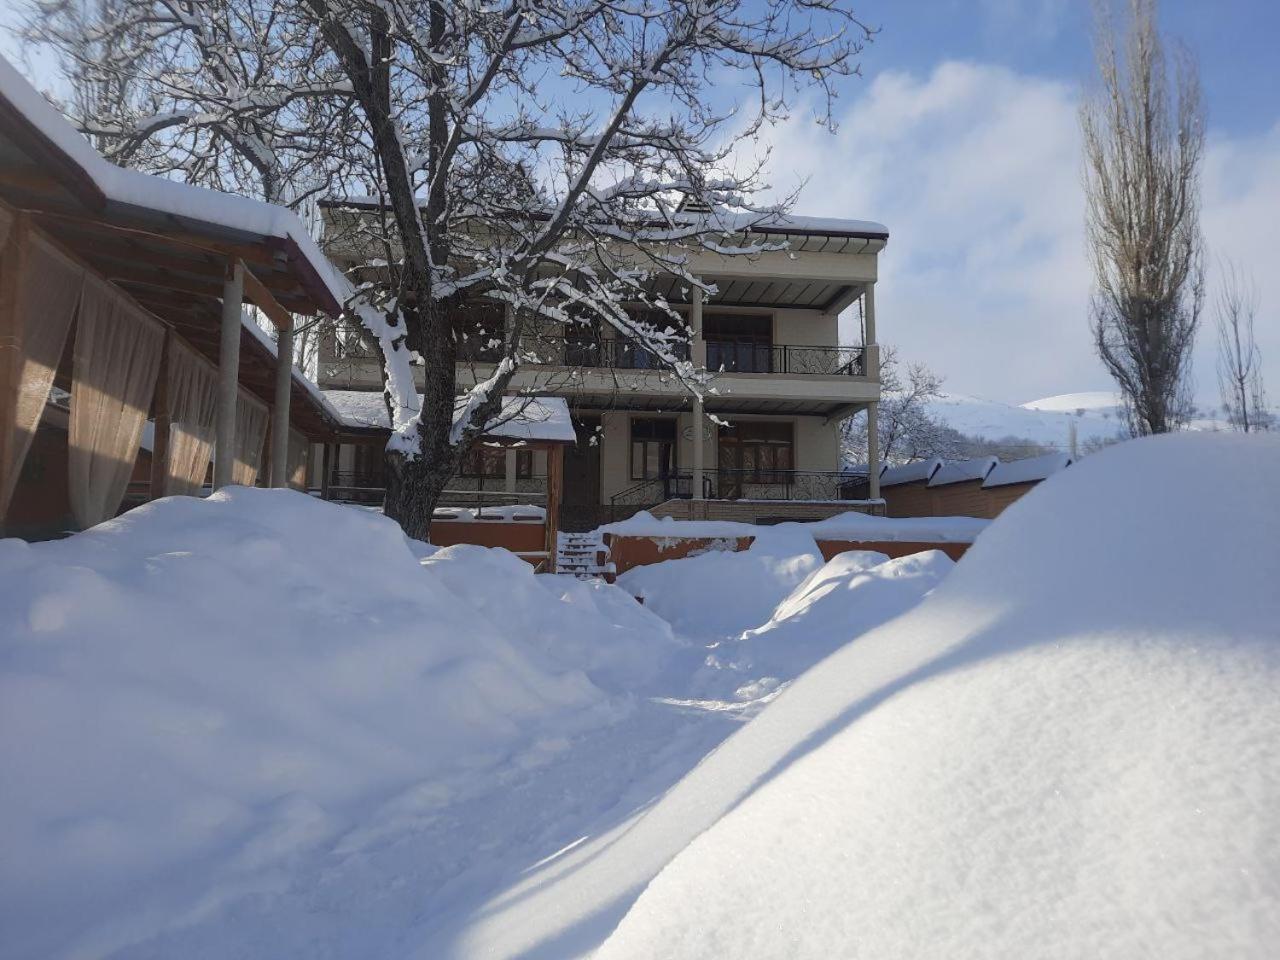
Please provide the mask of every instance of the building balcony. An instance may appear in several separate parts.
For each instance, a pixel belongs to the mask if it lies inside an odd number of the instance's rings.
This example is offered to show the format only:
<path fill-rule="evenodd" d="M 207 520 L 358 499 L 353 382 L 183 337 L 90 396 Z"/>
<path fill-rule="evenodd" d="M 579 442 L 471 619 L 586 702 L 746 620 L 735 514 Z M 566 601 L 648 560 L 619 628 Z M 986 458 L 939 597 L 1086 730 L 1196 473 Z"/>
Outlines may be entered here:
<path fill-rule="evenodd" d="M 879 399 L 879 382 L 867 372 L 876 368 L 869 348 L 861 346 L 829 346 L 728 341 L 705 341 L 707 368 L 713 378 L 706 408 L 712 412 L 792 413 L 814 415 L 845 415 L 862 405 Z M 651 351 L 635 343 L 617 339 L 585 340 L 548 335 L 531 335 L 522 340 L 523 362 L 511 388 L 570 397 L 581 406 L 612 406 L 622 397 L 630 409 L 680 409 L 688 404 L 688 391 Z M 323 351 L 318 369 L 321 386 L 327 389 L 378 389 L 381 385 L 380 359 L 365 352 L 348 350 L 336 357 L 333 351 Z M 457 364 L 459 389 L 465 389 L 491 376 L 497 352 L 485 344 L 462 341 Z"/>

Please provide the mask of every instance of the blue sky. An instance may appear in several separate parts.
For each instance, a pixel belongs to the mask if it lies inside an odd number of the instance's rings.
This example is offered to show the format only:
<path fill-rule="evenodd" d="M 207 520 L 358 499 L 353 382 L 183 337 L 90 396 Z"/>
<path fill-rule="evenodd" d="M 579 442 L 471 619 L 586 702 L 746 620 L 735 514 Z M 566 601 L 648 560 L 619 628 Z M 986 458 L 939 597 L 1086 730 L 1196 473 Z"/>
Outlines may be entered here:
<path fill-rule="evenodd" d="M 816 129 L 805 109 L 765 135 L 772 153 L 772 181 L 780 192 L 806 182 L 797 209 L 800 213 L 881 220 L 891 228 L 878 291 L 880 340 L 897 346 L 905 359 L 923 361 L 944 377 L 949 390 L 1017 403 L 1053 394 L 1110 388 L 1111 382 L 1092 351 L 1086 316 L 1090 275 L 1084 252 L 1077 113 L 1080 92 L 1092 75 L 1090 0 L 853 0 L 858 14 L 881 31 L 860 57 L 863 76 L 844 83 L 835 135 Z M 1280 399 L 1280 273 L 1272 265 L 1280 242 L 1280 76 L 1280 0 L 1161 0 L 1160 17 L 1167 41 L 1184 41 L 1197 56 L 1207 103 L 1209 146 L 1204 166 L 1202 223 L 1210 252 L 1210 301 L 1221 258 L 1231 258 L 1256 279 L 1261 300 L 1258 333 L 1274 401 Z M 1217 404 L 1212 309 L 1206 310 L 1195 358 L 1196 396 L 1205 405 Z M 13 47 L 6 36 L 0 50 L 12 57 Z"/>
<path fill-rule="evenodd" d="M 1093 351 L 1086 319 L 1090 272 L 1085 260 L 1077 114 L 1080 92 L 1092 78 L 1091 4 L 1085 0 L 864 0 L 857 9 L 882 30 L 860 59 L 864 78 L 849 82 L 837 112 L 842 125 L 834 136 L 820 133 L 801 115 L 772 134 L 774 181 L 781 190 L 807 178 L 799 212 L 882 220 L 890 227 L 891 241 L 883 257 L 878 305 L 880 339 L 945 376 L 947 389 L 1009 402 L 1112 386 Z M 1167 42 L 1183 40 L 1198 58 L 1207 107 L 1209 142 L 1203 173 L 1202 224 L 1210 253 L 1209 294 L 1212 301 L 1220 259 L 1229 257 L 1255 276 L 1261 299 L 1257 330 L 1274 399 L 1280 398 L 1280 273 L 1272 266 L 1280 238 L 1280 63 L 1274 51 L 1280 31 L 1280 2 L 1163 0 L 1160 15 Z M 1211 309 L 1206 309 L 1195 358 L 1195 394 L 1205 406 L 1218 403 Z"/>

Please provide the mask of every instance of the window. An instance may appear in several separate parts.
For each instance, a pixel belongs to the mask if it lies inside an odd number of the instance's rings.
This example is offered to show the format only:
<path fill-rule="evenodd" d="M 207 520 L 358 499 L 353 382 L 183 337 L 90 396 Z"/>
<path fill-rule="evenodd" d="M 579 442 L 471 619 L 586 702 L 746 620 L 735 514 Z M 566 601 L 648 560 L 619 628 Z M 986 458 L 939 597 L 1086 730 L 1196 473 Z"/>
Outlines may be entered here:
<path fill-rule="evenodd" d="M 636 481 L 667 478 L 674 474 L 676 465 L 676 420 L 667 419 L 633 418 L 631 422 L 631 479 Z"/>
<path fill-rule="evenodd" d="M 773 371 L 772 318 L 766 315 L 735 315 L 713 314 L 704 317 L 703 334 L 707 349 L 707 368 L 713 372 L 722 369 L 728 372 L 767 373 Z"/>
<path fill-rule="evenodd" d="M 463 457 L 458 474 L 463 477 L 490 478 L 506 478 L 506 449 L 499 447 L 475 446 Z M 532 478 L 533 470 L 533 450 L 517 450 L 516 463 L 516 477 L 522 479 Z"/>
<path fill-rule="evenodd" d="M 500 304 L 484 302 L 469 302 L 457 308 L 452 318 L 454 333 L 457 347 L 456 358 L 463 362 L 495 362 L 501 358 L 503 348 L 502 343 L 505 330 L 505 307 Z"/>
<path fill-rule="evenodd" d="M 793 424 L 787 422 L 743 421 L 721 431 L 719 445 L 721 469 L 733 471 L 746 483 L 786 483 L 788 473 L 793 470 Z"/>

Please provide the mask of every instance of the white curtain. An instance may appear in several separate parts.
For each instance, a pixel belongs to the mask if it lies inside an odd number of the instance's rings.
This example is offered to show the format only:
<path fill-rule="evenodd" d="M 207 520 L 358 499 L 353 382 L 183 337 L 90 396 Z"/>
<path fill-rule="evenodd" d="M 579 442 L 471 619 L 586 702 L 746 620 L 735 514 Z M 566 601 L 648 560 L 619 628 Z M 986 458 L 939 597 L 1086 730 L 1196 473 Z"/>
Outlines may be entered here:
<path fill-rule="evenodd" d="M 289 470 L 288 481 L 289 485 L 295 489 L 305 491 L 307 487 L 307 475 L 309 448 L 309 444 L 306 437 L 298 431 L 291 429 L 289 433 L 288 466 Z"/>
<path fill-rule="evenodd" d="M 178 337 L 170 336 L 167 372 L 167 391 L 170 428 L 167 474 L 164 491 L 166 495 L 198 495 L 202 489 L 212 457 L 216 428 L 217 396 L 217 369 Z"/>
<path fill-rule="evenodd" d="M 86 277 L 77 320 L 69 433 L 69 471 L 71 511 L 80 527 L 87 528 L 115 516 L 127 489 L 158 374 L 164 341 L 164 327 L 116 288 L 92 274 Z"/>
<path fill-rule="evenodd" d="M 236 422 L 236 461 L 232 470 L 232 483 L 248 486 L 255 485 L 262 463 L 262 457 L 269 416 L 267 405 L 240 387 L 238 398 Z"/>
<path fill-rule="evenodd" d="M 68 331 L 81 293 L 85 270 L 35 231 L 13 229 L 10 223 L 7 246 L 0 264 L 0 285 L 9 293 L 0 304 L 0 517 L 6 511 L 29 448 L 41 418 L 65 345 Z"/>

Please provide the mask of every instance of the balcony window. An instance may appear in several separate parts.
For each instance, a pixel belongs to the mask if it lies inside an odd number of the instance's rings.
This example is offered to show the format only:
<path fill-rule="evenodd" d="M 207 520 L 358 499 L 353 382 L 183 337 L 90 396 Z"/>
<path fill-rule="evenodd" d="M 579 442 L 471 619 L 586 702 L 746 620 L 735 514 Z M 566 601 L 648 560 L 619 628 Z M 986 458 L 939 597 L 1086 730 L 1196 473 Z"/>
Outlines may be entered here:
<path fill-rule="evenodd" d="M 746 373 L 773 373 L 772 317 L 768 316 L 712 314 L 705 316 L 703 334 L 707 350 L 707 366 L 709 370 Z"/>
<path fill-rule="evenodd" d="M 506 478 L 506 450 L 498 447 L 478 446 L 472 448 L 462 459 L 459 469 L 459 476 L 469 478 Z M 516 476 L 520 479 L 532 478 L 533 468 L 533 450 L 517 450 L 516 467 Z"/>
<path fill-rule="evenodd" d="M 631 424 L 631 479 L 637 481 L 668 478 L 676 472 L 676 421 L 667 419 L 633 418 Z"/>
<path fill-rule="evenodd" d="M 452 322 L 457 350 L 457 360 L 463 362 L 496 362 L 502 357 L 505 326 L 505 307 L 500 304 L 484 302 L 470 302 L 459 307 L 453 312 Z"/>

